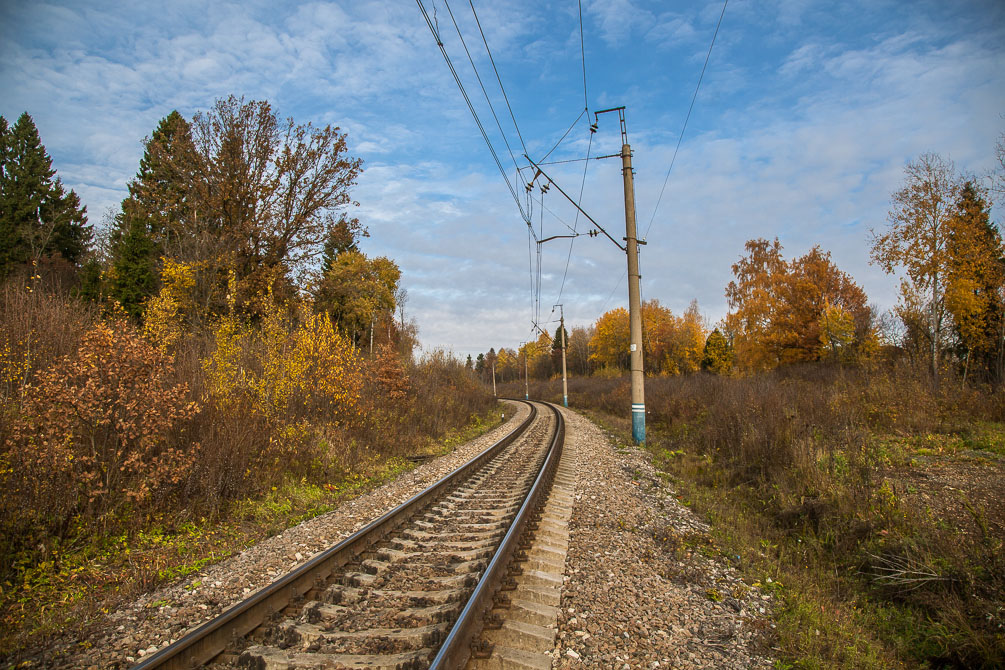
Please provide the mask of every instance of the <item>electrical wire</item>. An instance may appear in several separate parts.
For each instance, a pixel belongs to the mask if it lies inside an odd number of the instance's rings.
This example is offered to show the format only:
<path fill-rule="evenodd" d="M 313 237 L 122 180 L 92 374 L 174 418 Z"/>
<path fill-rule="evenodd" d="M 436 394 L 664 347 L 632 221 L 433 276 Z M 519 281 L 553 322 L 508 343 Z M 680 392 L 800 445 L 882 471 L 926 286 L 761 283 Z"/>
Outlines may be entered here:
<path fill-rule="evenodd" d="M 560 303 L 564 292 L 564 288 L 567 278 L 573 248 L 575 241 L 574 237 L 570 242 L 565 268 L 556 304 Z M 585 182 L 592 145 L 592 141 L 594 133 L 590 131 L 590 135 L 581 184 L 581 188 L 579 196 L 579 205 L 581 208 L 583 196 L 585 189 Z M 572 229 L 574 233 L 578 233 L 577 228 L 580 211 L 577 207 L 576 216 Z"/>
<path fill-rule="evenodd" d="M 530 219 L 525 211 L 513 186 L 498 156 L 455 68 L 447 52 L 436 28 L 430 18 L 421 0 L 416 1 L 450 71 L 455 80 L 473 118 L 513 198 L 517 205 L 523 219 L 530 229 Z"/>
<path fill-rule="evenodd" d="M 520 131 L 514 114 L 503 85 L 493 57 L 476 11 L 473 4 L 473 0 L 468 0 L 484 45 L 501 91 L 511 118 L 513 124 L 521 144 L 524 153 L 527 153 L 526 145 Z"/>
<path fill-rule="evenodd" d="M 587 113 L 589 110 L 587 88 L 587 75 L 585 59 L 585 42 L 583 26 L 582 9 L 582 0 L 579 0 L 578 4 L 579 12 L 579 22 L 581 38 L 581 50 L 583 77 L 584 99 L 584 108 Z"/>
<path fill-rule="evenodd" d="M 515 167 L 519 171 L 519 166 L 517 162 L 513 151 L 504 132 L 491 100 L 483 83 L 477 69 L 472 56 L 467 46 L 460 29 L 447 0 L 443 0 L 451 19 L 476 78 L 494 120 Z"/>
<path fill-rule="evenodd" d="M 587 111 L 585 108 L 565 132 L 554 146 L 543 156 L 541 160 L 546 160 L 565 139 L 576 125 L 583 117 Z"/>
<path fill-rule="evenodd" d="M 661 189 L 649 223 L 643 236 L 643 239 L 647 238 L 663 196 L 665 190 L 678 152 L 699 90 L 702 82 L 719 29 L 721 25 L 728 0 L 724 0 L 723 6 L 700 75 L 680 134 L 663 184 Z"/>

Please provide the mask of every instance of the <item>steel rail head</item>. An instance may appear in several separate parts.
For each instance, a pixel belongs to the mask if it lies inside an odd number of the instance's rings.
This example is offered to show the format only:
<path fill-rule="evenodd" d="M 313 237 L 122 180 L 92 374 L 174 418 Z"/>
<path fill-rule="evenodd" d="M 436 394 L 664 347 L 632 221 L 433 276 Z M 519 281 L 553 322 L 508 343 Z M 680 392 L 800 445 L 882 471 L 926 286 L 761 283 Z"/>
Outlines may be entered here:
<path fill-rule="evenodd" d="M 535 480 L 511 525 L 454 625 L 430 665 L 430 670 L 452 670 L 463 667 L 470 657 L 471 642 L 482 632 L 484 615 L 493 605 L 493 601 L 519 543 L 520 538 L 530 517 L 539 503 L 543 502 L 548 492 L 564 448 L 565 425 L 561 412 L 552 403 L 543 403 L 550 408 L 556 419 L 556 429 L 545 460 Z"/>
<path fill-rule="evenodd" d="M 537 409 L 533 404 L 520 399 L 513 400 L 530 406 L 530 414 L 515 429 L 455 470 L 366 526 L 250 596 L 194 630 L 133 666 L 131 670 L 189 670 L 204 664 L 223 651 L 233 638 L 245 635 L 263 622 L 269 613 L 282 610 L 296 597 L 308 592 L 321 579 L 327 578 L 335 569 L 344 565 L 395 529 L 418 509 L 433 501 L 454 484 L 459 482 L 526 432 L 536 417 Z"/>

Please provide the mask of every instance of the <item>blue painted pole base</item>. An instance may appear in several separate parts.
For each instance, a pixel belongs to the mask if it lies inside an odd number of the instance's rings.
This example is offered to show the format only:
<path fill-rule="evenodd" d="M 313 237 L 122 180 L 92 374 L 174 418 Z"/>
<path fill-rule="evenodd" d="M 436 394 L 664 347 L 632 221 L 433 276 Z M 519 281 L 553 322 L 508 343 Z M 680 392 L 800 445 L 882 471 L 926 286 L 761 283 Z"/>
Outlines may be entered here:
<path fill-rule="evenodd" d="M 645 406 L 641 403 L 632 403 L 632 435 L 635 443 L 640 444 L 645 442 Z"/>
<path fill-rule="evenodd" d="M 563 395 L 563 406 L 567 408 L 568 408 L 568 397 L 565 395 Z"/>

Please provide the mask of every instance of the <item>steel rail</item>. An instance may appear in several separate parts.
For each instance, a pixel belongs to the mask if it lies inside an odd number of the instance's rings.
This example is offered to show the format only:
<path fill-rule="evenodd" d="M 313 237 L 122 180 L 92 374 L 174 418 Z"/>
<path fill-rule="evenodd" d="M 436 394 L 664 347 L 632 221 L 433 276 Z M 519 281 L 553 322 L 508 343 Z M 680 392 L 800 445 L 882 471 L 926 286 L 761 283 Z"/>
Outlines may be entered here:
<path fill-rule="evenodd" d="M 338 568 L 348 563 L 393 531 L 418 510 L 426 506 L 479 468 L 503 449 L 525 433 L 536 417 L 537 409 L 529 402 L 517 400 L 530 406 L 529 416 L 510 433 L 454 471 L 358 531 L 209 621 L 135 665 L 131 670 L 187 670 L 205 664 L 221 653 L 235 638 L 245 636 L 274 613 L 280 611 L 327 578 Z"/>
<path fill-rule="evenodd" d="M 544 504 L 554 478 L 564 445 L 565 426 L 561 412 L 552 403 L 544 403 L 551 409 L 556 419 L 556 429 L 545 461 L 515 518 L 461 613 L 433 660 L 429 670 L 451 670 L 464 667 L 472 653 L 471 644 L 480 634 L 484 626 L 484 616 L 492 606 L 492 599 L 503 584 L 506 571 L 531 518 L 536 516 Z"/>

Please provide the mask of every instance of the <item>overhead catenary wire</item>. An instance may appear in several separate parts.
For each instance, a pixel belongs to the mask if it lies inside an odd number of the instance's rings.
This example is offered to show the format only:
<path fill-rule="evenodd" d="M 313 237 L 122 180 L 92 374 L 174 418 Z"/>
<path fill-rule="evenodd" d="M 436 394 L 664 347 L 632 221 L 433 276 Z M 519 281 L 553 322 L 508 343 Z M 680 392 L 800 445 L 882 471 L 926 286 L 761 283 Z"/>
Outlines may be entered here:
<path fill-rule="evenodd" d="M 476 65 L 463 37 L 459 25 L 454 16 L 447 0 L 443 0 L 446 8 L 457 33 L 462 46 L 468 59 L 480 88 L 482 92 L 490 112 L 501 135 L 515 167 L 519 173 L 520 166 L 517 163 L 515 155 L 510 145 L 494 107 L 480 76 Z"/>
<path fill-rule="evenodd" d="M 522 219 L 526 222 L 529 230 L 533 233 L 530 218 L 526 212 L 512 184 L 484 127 L 448 54 L 436 28 L 421 0 L 416 1 L 448 67 L 483 138 L 521 214 Z"/>
<path fill-rule="evenodd" d="M 662 199 L 684 135 L 699 90 L 702 82 L 719 29 L 721 25 L 728 0 L 724 0 L 723 6 L 714 33 L 687 113 L 664 181 L 651 217 L 646 229 L 646 233 L 642 236 L 643 239 L 647 238 Z"/>
<path fill-rule="evenodd" d="M 505 101 L 508 110 L 515 130 L 520 141 L 524 153 L 527 153 L 525 142 L 518 125 L 500 76 L 476 11 L 473 4 L 473 0 L 469 1 L 473 15 L 494 72 L 501 92 Z"/>
<path fill-rule="evenodd" d="M 584 108 L 587 113 L 589 111 L 589 107 L 587 89 L 587 74 L 585 56 L 585 41 L 583 25 L 582 4 L 582 0 L 579 0 L 578 4 L 579 16 L 579 22 L 581 41 L 581 50 L 583 79 L 584 101 Z"/>

